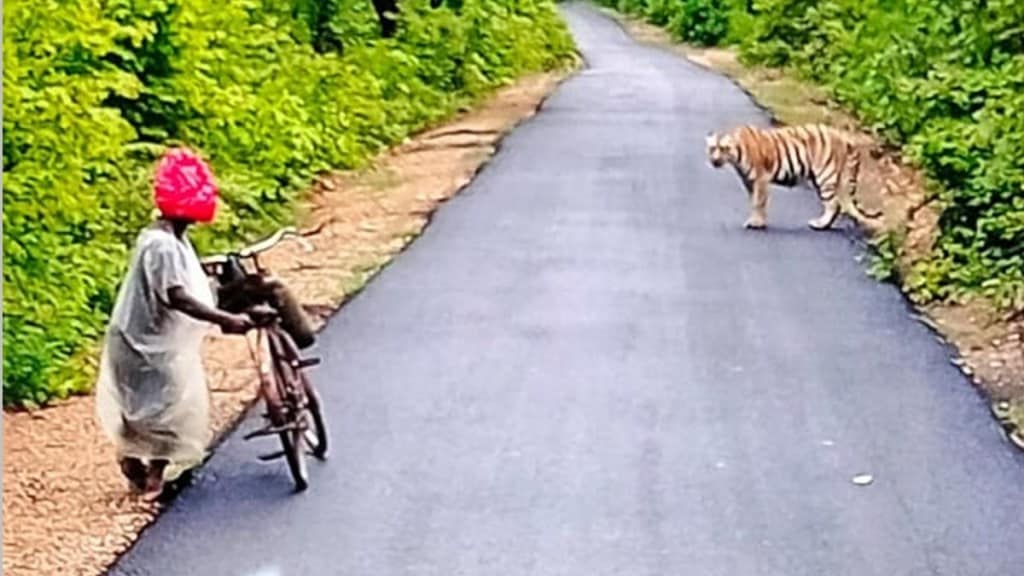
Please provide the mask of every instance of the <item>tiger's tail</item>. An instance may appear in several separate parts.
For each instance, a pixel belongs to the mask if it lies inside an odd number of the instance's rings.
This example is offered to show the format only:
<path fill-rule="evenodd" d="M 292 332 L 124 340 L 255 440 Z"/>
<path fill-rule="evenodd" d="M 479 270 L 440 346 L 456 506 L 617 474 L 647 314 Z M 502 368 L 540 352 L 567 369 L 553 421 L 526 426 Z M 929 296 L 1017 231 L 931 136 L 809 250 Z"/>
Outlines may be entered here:
<path fill-rule="evenodd" d="M 848 159 L 847 161 L 850 166 L 850 176 L 847 183 L 850 209 L 859 219 L 866 220 L 877 220 L 883 216 L 883 211 L 879 210 L 875 211 L 868 210 L 860 204 L 857 193 L 859 186 L 859 177 L 862 147 L 852 141 L 848 141 Z"/>

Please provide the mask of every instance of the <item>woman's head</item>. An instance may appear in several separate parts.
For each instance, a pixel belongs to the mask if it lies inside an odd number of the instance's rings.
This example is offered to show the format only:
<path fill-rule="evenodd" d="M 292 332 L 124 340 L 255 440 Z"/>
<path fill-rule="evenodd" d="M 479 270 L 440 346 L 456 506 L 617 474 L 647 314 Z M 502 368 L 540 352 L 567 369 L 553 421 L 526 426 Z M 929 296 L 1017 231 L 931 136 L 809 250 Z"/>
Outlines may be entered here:
<path fill-rule="evenodd" d="M 162 217 L 171 220 L 190 222 L 211 222 L 216 214 L 218 190 L 209 166 L 196 154 L 190 150 L 182 148 L 176 148 L 167 151 L 157 165 L 154 177 L 154 202 Z"/>

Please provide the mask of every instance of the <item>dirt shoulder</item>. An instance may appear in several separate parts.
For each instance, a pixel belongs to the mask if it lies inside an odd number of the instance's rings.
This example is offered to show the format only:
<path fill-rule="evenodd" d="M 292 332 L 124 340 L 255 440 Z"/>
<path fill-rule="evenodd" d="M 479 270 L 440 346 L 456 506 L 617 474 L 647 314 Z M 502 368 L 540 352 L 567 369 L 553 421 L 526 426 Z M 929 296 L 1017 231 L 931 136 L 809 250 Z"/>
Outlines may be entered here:
<path fill-rule="evenodd" d="M 960 354 L 950 361 L 964 372 L 991 403 L 993 414 L 1000 422 L 1008 440 L 1024 450 L 1024 322 L 1008 321 L 990 302 L 977 298 L 957 302 L 921 303 L 904 279 L 914 263 L 929 256 L 937 236 L 941 207 L 930 199 L 922 174 L 902 160 L 896 151 L 884 146 L 830 99 L 827 91 L 780 70 L 746 66 L 740 63 L 734 51 L 720 48 L 697 48 L 675 42 L 665 30 L 606 9 L 606 13 L 618 20 L 629 34 L 638 41 L 668 49 L 697 64 L 728 76 L 782 124 L 820 122 L 862 133 L 875 143 L 869 159 L 864 163 L 858 193 L 866 205 L 884 211 L 882 227 L 869 232 L 879 241 L 886 236 L 892 239 L 884 245 L 872 270 L 885 279 L 895 281 L 917 308 L 920 320 L 933 329 L 941 339 L 953 345 Z"/>
<path fill-rule="evenodd" d="M 288 283 L 321 324 L 423 230 L 437 206 L 459 192 L 494 153 L 501 137 L 519 122 L 531 116 L 566 73 L 554 73 L 531 76 L 500 91 L 477 108 L 382 155 L 370 170 L 326 175 L 315 183 L 300 218 L 304 227 L 320 230 L 310 238 L 316 251 L 306 253 L 287 243 L 269 255 L 264 263 Z M 125 484 L 114 464 L 114 452 L 95 424 L 93 397 L 81 397 L 34 412 L 5 412 L 3 418 L 3 561 L 5 575 L 68 574 L 95 575 L 103 572 L 159 513 L 159 506 L 144 504 L 126 494 Z M 205 349 L 205 362 L 212 394 L 215 434 L 219 437 L 230 428 L 255 397 L 256 374 L 245 339 L 211 334 Z"/>

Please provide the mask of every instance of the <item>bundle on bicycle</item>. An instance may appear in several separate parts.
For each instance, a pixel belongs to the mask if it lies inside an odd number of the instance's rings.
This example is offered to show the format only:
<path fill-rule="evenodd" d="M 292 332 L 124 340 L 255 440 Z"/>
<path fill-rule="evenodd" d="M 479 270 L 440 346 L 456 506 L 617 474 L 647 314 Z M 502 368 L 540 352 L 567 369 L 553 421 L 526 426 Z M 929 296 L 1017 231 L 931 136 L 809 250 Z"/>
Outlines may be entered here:
<path fill-rule="evenodd" d="M 216 279 L 219 308 L 232 313 L 245 313 L 252 319 L 258 332 L 255 358 L 260 372 L 260 395 L 265 408 L 264 426 L 245 435 L 246 440 L 267 436 L 278 436 L 282 445 L 282 450 L 261 457 L 265 462 L 285 457 L 298 492 L 308 488 L 308 476 L 305 458 L 307 451 L 320 460 L 326 459 L 328 439 L 319 396 L 304 370 L 319 363 L 318 358 L 302 358 L 300 351 L 315 344 L 315 333 L 312 324 L 296 298 L 281 281 L 260 265 L 258 256 L 289 237 L 304 243 L 302 237 L 292 228 L 284 228 L 266 240 L 236 252 L 205 258 L 203 264 L 205 271 Z"/>

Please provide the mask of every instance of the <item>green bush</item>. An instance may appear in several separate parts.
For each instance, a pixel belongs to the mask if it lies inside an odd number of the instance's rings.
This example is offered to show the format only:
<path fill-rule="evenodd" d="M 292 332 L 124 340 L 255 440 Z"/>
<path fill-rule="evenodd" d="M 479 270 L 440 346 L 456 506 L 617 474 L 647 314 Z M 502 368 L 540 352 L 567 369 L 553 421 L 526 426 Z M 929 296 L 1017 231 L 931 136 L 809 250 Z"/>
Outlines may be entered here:
<path fill-rule="evenodd" d="M 644 14 L 646 20 L 652 24 L 659 26 L 666 26 L 671 22 L 679 4 L 680 0 L 645 0 L 646 4 Z"/>
<path fill-rule="evenodd" d="M 668 26 L 670 31 L 677 39 L 703 46 L 714 46 L 724 40 L 728 32 L 729 6 L 725 0 L 683 0 L 677 4 L 678 8 L 670 20 Z"/>
<path fill-rule="evenodd" d="M 762 63 L 773 66 L 783 66 L 789 64 L 793 51 L 791 46 L 803 46 L 808 44 L 808 40 L 813 31 L 812 26 L 808 22 L 807 13 L 821 2 L 817 0 L 754 0 L 749 11 L 754 17 L 751 21 L 749 30 L 741 42 L 744 56 Z"/>
<path fill-rule="evenodd" d="M 617 2 L 614 6 L 621 12 L 632 15 L 641 15 L 645 14 L 647 7 L 647 0 L 617 0 Z"/>
<path fill-rule="evenodd" d="M 236 244 L 291 218 L 294 201 L 310 177 L 322 170 L 357 167 L 379 151 L 520 74 L 562 66 L 571 57 L 572 41 L 550 0 L 468 0 L 432 8 L 428 0 L 402 0 L 398 35 L 383 40 L 370 1 L 258 0 L 15 0 L 4 5 L 4 168 L 4 403 L 38 404 L 91 386 L 82 363 L 101 333 L 136 234 L 150 217 L 149 176 L 152 163 L 168 143 L 183 142 L 200 149 L 211 160 L 222 186 L 223 208 L 215 225 L 198 231 L 196 242 L 208 250 Z M 327 12 L 310 14 L 310 5 Z"/>
<path fill-rule="evenodd" d="M 713 46 L 722 43 L 727 37 L 732 29 L 730 23 L 734 16 L 742 17 L 748 0 L 595 0 L 597 4 L 612 8 L 629 15 L 640 17 L 653 24 L 666 27 L 677 39 L 700 45 Z"/>

